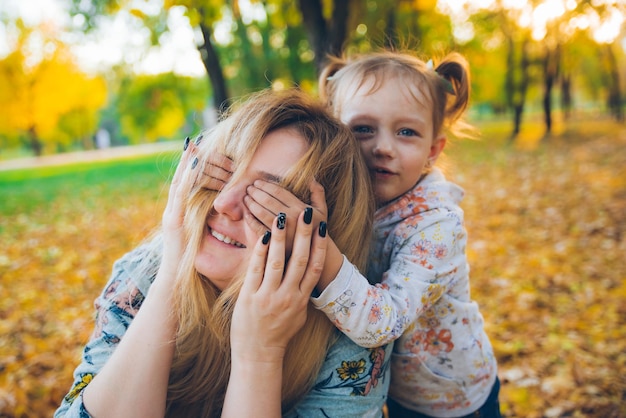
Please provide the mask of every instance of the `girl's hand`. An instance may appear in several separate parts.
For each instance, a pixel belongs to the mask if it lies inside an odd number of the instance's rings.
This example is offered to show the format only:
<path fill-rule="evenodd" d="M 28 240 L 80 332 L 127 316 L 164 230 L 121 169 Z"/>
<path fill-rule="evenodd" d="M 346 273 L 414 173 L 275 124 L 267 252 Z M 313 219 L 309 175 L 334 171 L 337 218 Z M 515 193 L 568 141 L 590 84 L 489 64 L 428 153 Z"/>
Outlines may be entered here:
<path fill-rule="evenodd" d="M 325 223 L 319 226 L 312 222 L 312 208 L 308 208 L 296 218 L 292 218 L 291 223 L 297 223 L 292 254 L 286 264 L 287 227 L 281 227 L 283 213 L 279 215 L 272 224 L 272 232 L 267 231 L 257 242 L 233 313 L 231 333 L 231 347 L 233 361 L 251 363 L 272 363 L 281 365 L 287 344 L 305 323 L 309 298 L 319 278 L 324 265 L 327 242 L 325 235 Z"/>
<path fill-rule="evenodd" d="M 310 187 L 312 205 L 307 205 L 286 189 L 277 184 L 261 180 L 256 180 L 253 185 L 248 186 L 244 202 L 248 210 L 244 214 L 246 222 L 261 235 L 271 227 L 274 218 L 281 212 L 286 214 L 288 219 L 295 220 L 306 207 L 313 207 L 313 217 L 312 224 L 317 225 L 321 222 L 327 220 L 327 210 L 324 187 L 312 180 Z M 287 242 L 291 241 L 295 233 L 295 222 L 287 222 Z"/>

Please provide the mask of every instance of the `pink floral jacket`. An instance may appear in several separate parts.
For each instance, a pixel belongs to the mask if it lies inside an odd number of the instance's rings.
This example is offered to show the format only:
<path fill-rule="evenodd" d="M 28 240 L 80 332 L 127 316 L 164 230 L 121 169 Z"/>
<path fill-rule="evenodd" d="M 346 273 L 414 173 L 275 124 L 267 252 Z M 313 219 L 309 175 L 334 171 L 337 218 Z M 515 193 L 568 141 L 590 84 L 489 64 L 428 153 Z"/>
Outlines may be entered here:
<path fill-rule="evenodd" d="M 491 344 L 484 330 L 483 318 L 476 303 L 470 299 L 469 269 L 465 253 L 467 238 L 463 223 L 463 212 L 459 205 L 464 193 L 461 188 L 445 179 L 442 173 L 435 169 L 407 193 L 378 210 L 375 217 L 375 239 L 368 274 L 374 286 L 346 259 L 338 276 L 314 302 L 342 331 L 358 344 L 367 347 L 376 347 L 396 340 L 391 360 L 392 375 L 389 396 L 407 408 L 429 415 L 444 417 L 466 415 L 476 410 L 485 402 L 495 381 L 497 366 Z"/>

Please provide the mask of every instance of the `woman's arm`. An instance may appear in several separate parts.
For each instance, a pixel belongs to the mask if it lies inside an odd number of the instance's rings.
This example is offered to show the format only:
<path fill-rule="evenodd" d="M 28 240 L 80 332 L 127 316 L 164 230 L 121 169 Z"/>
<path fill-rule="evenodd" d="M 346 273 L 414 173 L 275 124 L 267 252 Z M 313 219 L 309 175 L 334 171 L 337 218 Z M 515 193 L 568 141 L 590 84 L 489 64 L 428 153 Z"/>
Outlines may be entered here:
<path fill-rule="evenodd" d="M 171 184 L 167 205 L 163 215 L 163 255 L 157 275 L 138 311 L 112 353 L 98 373 L 91 376 L 81 395 L 84 407 L 89 414 L 98 417 L 135 417 L 140 416 L 153 417 L 164 416 L 169 376 L 174 351 L 177 322 L 176 315 L 172 313 L 172 297 L 178 265 L 184 246 L 182 223 L 183 219 L 182 200 L 189 192 L 191 185 L 182 183 L 183 173 L 190 165 L 194 144 L 184 152 Z"/>
<path fill-rule="evenodd" d="M 233 313 L 231 333 L 231 349 L 232 353 L 231 372 L 222 417 L 281 417 L 281 397 L 283 362 L 287 344 L 305 323 L 310 295 L 316 284 L 323 266 L 326 249 L 326 241 L 323 226 L 314 230 L 312 222 L 312 209 L 308 208 L 298 217 L 292 253 L 286 263 L 285 244 L 287 237 L 286 228 L 279 228 L 276 221 L 273 222 L 271 234 L 267 231 L 257 244 Z M 258 383 L 258 376 L 263 376 L 262 383 Z"/>

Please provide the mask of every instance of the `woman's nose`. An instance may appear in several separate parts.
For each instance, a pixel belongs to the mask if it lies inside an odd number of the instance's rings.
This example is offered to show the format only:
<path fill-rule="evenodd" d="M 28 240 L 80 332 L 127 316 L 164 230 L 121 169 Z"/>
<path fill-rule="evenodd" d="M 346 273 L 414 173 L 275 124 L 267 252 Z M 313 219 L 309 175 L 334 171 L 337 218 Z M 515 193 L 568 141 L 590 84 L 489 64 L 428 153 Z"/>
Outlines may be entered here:
<path fill-rule="evenodd" d="M 246 189 L 243 185 L 232 184 L 234 185 L 227 185 L 219 192 L 214 201 L 214 210 L 219 214 L 227 216 L 233 220 L 239 220 L 243 219 L 244 211 L 244 198 Z"/>

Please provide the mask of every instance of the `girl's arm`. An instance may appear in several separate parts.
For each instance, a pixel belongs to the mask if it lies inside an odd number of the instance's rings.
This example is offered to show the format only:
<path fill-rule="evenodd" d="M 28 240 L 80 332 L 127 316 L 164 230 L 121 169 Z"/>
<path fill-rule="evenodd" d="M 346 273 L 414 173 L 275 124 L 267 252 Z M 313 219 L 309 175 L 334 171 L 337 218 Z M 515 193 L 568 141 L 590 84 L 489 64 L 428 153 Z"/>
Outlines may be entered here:
<path fill-rule="evenodd" d="M 286 229 L 279 229 L 274 221 L 271 234 L 267 232 L 257 243 L 233 313 L 231 333 L 231 348 L 232 354 L 231 373 L 222 414 L 223 417 L 281 417 L 281 398 L 283 362 L 287 344 L 305 322 L 310 295 L 318 280 L 324 261 L 327 241 L 317 228 L 314 232 L 312 226 L 312 209 L 308 208 L 303 215 L 298 217 L 293 249 L 288 262 L 285 251 Z M 258 379 L 259 375 L 263 377 L 261 383 Z"/>
<path fill-rule="evenodd" d="M 404 229 L 401 234 L 394 230 L 395 236 L 404 236 L 396 241 L 389 267 L 382 277 L 382 283 L 373 285 L 343 256 L 329 239 L 327 259 L 336 257 L 335 249 L 340 258 L 339 267 L 325 268 L 317 288 L 322 291 L 318 298 L 313 299 L 314 305 L 325 313 L 337 327 L 359 345 L 366 347 L 376 347 L 394 341 L 447 291 L 448 285 L 457 278 L 467 276 L 467 266 L 463 249 L 465 244 L 464 231 L 460 227 L 461 223 L 456 214 L 443 210 L 423 214 L 418 227 L 413 221 L 399 227 Z M 266 222 L 267 213 L 304 204 L 279 185 L 257 181 L 254 188 L 250 188 L 248 192 L 250 197 L 246 203 L 256 221 Z M 317 193 L 317 199 L 312 198 L 315 206 L 324 208 L 323 194 Z"/>

